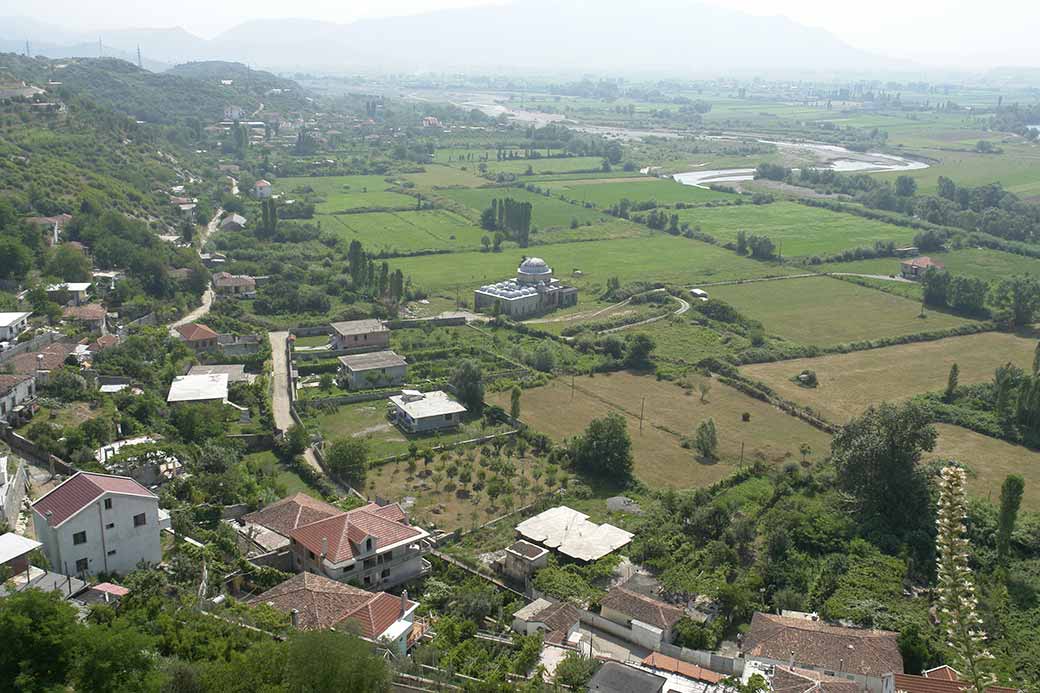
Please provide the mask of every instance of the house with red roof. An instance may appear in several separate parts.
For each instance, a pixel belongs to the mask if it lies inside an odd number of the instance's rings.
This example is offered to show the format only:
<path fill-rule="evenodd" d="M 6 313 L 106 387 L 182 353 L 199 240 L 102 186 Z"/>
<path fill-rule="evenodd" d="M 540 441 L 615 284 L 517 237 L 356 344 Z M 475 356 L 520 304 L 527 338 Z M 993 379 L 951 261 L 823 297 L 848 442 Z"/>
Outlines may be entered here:
<path fill-rule="evenodd" d="M 136 569 L 139 564 L 155 565 L 161 561 L 160 530 L 169 526 L 169 514 L 159 510 L 159 497 L 130 477 L 78 472 L 37 500 L 32 506 L 36 539 L 41 542 L 52 569 L 63 574 L 79 576 L 116 573 L 124 575 Z"/>
<path fill-rule="evenodd" d="M 293 570 L 310 572 L 343 582 L 351 582 L 367 589 L 386 589 L 429 573 L 430 563 L 422 556 L 429 551 L 429 533 L 408 523 L 407 517 L 398 504 L 381 506 L 370 503 L 353 510 L 298 526 L 289 533 Z"/>
<path fill-rule="evenodd" d="M 958 671 L 947 665 L 943 665 L 925 671 L 920 675 L 897 673 L 888 674 L 883 679 L 883 693 L 896 693 L 900 691 L 906 693 L 962 693 L 969 685 Z M 1020 693 L 1023 689 L 999 686 L 990 686 L 985 689 L 985 693 Z"/>
<path fill-rule="evenodd" d="M 903 278 L 916 281 L 921 279 L 929 269 L 934 269 L 941 270 L 945 268 L 944 264 L 933 259 L 927 256 L 922 256 L 901 262 L 901 274 Z"/>
<path fill-rule="evenodd" d="M 188 323 L 175 328 L 176 335 L 196 352 L 205 351 L 217 348 L 218 340 L 218 334 L 206 325 L 199 323 Z"/>
<path fill-rule="evenodd" d="M 396 654 L 404 656 L 410 646 L 420 638 L 424 624 L 415 622 L 413 615 L 419 604 L 408 599 L 407 590 L 397 597 L 385 592 L 371 592 L 318 575 L 305 572 L 297 575 L 250 600 L 253 605 L 264 604 L 290 614 L 293 627 L 303 630 L 318 630 L 333 629 L 354 631 L 367 641 L 383 645 Z"/>
<path fill-rule="evenodd" d="M 260 179 L 254 183 L 252 191 L 253 196 L 258 199 L 263 199 L 270 198 L 272 193 L 272 186 L 270 182 L 264 179 Z"/>

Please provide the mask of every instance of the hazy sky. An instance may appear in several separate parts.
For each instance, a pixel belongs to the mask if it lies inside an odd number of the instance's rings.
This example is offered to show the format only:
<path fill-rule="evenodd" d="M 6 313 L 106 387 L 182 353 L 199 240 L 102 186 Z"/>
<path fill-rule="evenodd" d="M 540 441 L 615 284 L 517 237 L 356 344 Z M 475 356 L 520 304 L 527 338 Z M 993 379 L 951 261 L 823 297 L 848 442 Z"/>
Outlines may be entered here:
<path fill-rule="evenodd" d="M 788 0 L 784 4 L 771 0 L 703 0 L 710 3 L 763 15 L 784 14 L 799 22 L 829 30 L 853 46 L 876 53 L 928 63 L 983 67 L 995 64 L 1017 64 L 1040 65 L 1040 49 L 1035 42 L 1040 34 L 1040 10 L 1035 0 L 992 0 L 985 2 L 958 0 L 876 0 L 856 3 L 849 0 Z M 487 4 L 502 0 L 305 0 L 294 2 L 283 0 L 184 0 L 146 3 L 128 0 L 0 0 L 0 16 L 25 16 L 71 28 L 93 31 L 105 28 L 180 26 L 203 37 L 210 37 L 245 20 L 257 18 L 299 17 L 344 22 L 363 17 L 411 14 L 442 8 Z"/>

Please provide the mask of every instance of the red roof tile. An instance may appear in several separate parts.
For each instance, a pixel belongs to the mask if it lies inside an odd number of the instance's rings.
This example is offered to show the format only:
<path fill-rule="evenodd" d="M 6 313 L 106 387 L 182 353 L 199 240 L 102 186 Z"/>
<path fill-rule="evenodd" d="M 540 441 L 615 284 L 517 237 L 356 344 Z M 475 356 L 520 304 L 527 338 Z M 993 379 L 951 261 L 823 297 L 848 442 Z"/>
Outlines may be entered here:
<path fill-rule="evenodd" d="M 108 582 L 104 582 L 93 586 L 92 589 L 98 591 L 120 597 L 129 594 L 130 590 L 122 586 Z"/>
<path fill-rule="evenodd" d="M 356 549 L 369 535 L 376 538 L 376 549 L 423 536 L 425 532 L 409 525 L 382 517 L 372 510 L 371 504 L 339 515 L 301 526 L 291 532 L 290 537 L 318 556 L 326 551 L 326 559 L 333 563 L 339 563 L 353 558 L 361 552 Z"/>
<path fill-rule="evenodd" d="M 773 693 L 862 693 L 864 687 L 856 682 L 826 675 L 821 672 L 781 666 L 777 666 L 771 678 L 770 683 Z"/>
<path fill-rule="evenodd" d="M 627 589 L 622 586 L 618 586 L 611 589 L 601 600 L 601 605 L 615 610 L 631 618 L 655 626 L 665 631 L 682 618 L 685 612 L 682 608 L 657 600 Z"/>
<path fill-rule="evenodd" d="M 793 654 L 796 663 L 832 670 L 877 677 L 890 673 L 902 671 L 903 665 L 897 642 L 897 634 L 889 631 L 842 627 L 796 617 L 787 617 L 756 612 L 742 647 L 746 657 L 770 659 L 776 661 L 788 661 Z"/>
<path fill-rule="evenodd" d="M 957 671 L 945 665 L 925 672 L 923 676 L 895 673 L 894 677 L 895 689 L 907 693 L 961 693 L 966 688 L 967 684 L 959 679 L 960 675 Z M 987 693 L 1016 693 L 1018 689 L 996 686 L 992 686 L 985 689 Z"/>
<path fill-rule="evenodd" d="M 306 630 L 331 628 L 345 621 L 352 621 L 358 625 L 363 636 L 375 640 L 402 616 L 402 599 L 383 592 L 373 593 L 311 573 L 303 572 L 250 600 L 252 604 L 268 603 L 282 611 L 289 612 L 295 608 L 299 614 L 299 628 Z M 416 602 L 406 601 L 406 608 L 411 609 Z"/>
<path fill-rule="evenodd" d="M 106 309 L 101 305 L 96 303 L 77 306 L 70 306 L 65 308 L 63 312 L 63 317 L 75 320 L 94 321 L 105 319 L 106 313 Z"/>
<path fill-rule="evenodd" d="M 129 477 L 124 477 L 83 472 L 79 472 L 43 496 L 32 505 L 34 511 L 47 518 L 51 527 L 58 526 L 104 494 L 110 493 L 158 498 L 143 486 Z"/>
<path fill-rule="evenodd" d="M 0 395 L 5 395 L 21 383 L 32 378 L 32 376 L 28 374 L 6 375 L 0 374 Z"/>
<path fill-rule="evenodd" d="M 922 256 L 905 261 L 901 264 L 925 268 L 934 267 L 940 269 L 944 269 L 944 264 L 927 256 Z"/>
<path fill-rule="evenodd" d="M 258 511 L 244 515 L 243 520 L 250 523 L 260 525 L 285 536 L 289 535 L 291 531 L 302 525 L 310 524 L 319 520 L 341 514 L 343 511 L 332 505 L 316 499 L 304 493 L 298 493 L 273 503 Z"/>
<path fill-rule="evenodd" d="M 213 339 L 217 338 L 218 334 L 206 325 L 198 323 L 190 323 L 176 327 L 176 331 L 181 335 L 184 340 L 189 342 Z"/>
<path fill-rule="evenodd" d="M 653 652 L 642 660 L 642 665 L 660 670 L 678 674 L 687 678 L 712 684 L 718 683 L 724 679 L 724 675 L 684 661 L 657 652 Z"/>
<path fill-rule="evenodd" d="M 62 366 L 66 357 L 75 350 L 75 343 L 60 341 L 50 344 L 35 352 L 25 352 L 14 356 L 12 360 L 15 372 L 23 374 L 34 374 L 38 367 L 37 355 L 43 355 L 43 359 L 38 363 L 43 370 L 53 370 Z"/>

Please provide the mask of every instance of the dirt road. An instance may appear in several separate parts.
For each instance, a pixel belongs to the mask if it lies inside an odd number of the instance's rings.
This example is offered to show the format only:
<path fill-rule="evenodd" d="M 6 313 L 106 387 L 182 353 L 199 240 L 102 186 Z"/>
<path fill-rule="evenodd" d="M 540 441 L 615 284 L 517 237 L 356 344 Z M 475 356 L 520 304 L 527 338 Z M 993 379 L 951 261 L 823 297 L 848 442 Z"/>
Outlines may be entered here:
<path fill-rule="evenodd" d="M 290 407 L 290 382 L 289 365 L 286 352 L 286 346 L 289 334 L 286 330 L 268 333 L 272 351 L 273 382 L 272 387 L 272 412 L 277 433 L 283 433 L 294 425 Z M 313 452 L 312 448 L 308 447 L 303 454 L 305 460 L 319 475 L 324 475 L 324 471 L 318 462 Z"/>

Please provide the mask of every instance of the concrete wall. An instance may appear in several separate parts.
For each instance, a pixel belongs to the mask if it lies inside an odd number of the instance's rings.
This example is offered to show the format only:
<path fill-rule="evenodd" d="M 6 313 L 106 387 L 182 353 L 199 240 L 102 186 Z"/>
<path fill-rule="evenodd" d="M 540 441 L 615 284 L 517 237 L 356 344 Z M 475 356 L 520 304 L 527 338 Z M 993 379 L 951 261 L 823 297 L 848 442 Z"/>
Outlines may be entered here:
<path fill-rule="evenodd" d="M 16 526 L 20 508 L 26 493 L 26 478 L 27 474 L 26 465 L 22 460 L 14 474 L 9 477 L 8 483 L 3 489 L 3 495 L 0 499 L 0 511 L 7 524 L 12 528 Z"/>
<path fill-rule="evenodd" d="M 158 513 L 158 499 L 106 493 L 57 527 L 50 527 L 46 519 L 38 513 L 33 513 L 37 539 L 44 544 L 44 550 L 53 569 L 64 574 L 77 575 L 76 562 L 85 557 L 88 561 L 86 573 L 92 575 L 102 572 L 114 572 L 125 575 L 134 570 L 141 560 L 154 565 L 161 561 L 160 532 Z M 133 517 L 141 513 L 145 513 L 146 525 L 134 527 Z M 82 531 L 86 532 L 86 543 L 74 545 L 74 535 Z M 104 499 L 112 498 L 112 509 L 104 510 Z"/>

